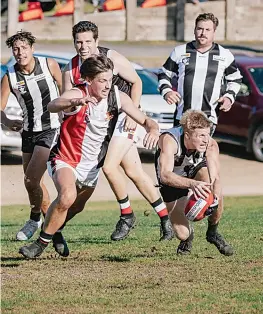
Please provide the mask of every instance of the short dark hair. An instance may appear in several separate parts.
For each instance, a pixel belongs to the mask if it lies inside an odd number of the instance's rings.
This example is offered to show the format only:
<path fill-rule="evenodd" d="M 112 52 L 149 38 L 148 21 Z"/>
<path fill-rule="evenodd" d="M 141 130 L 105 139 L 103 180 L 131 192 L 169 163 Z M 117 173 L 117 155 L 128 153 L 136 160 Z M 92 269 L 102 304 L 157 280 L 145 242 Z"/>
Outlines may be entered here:
<path fill-rule="evenodd" d="M 213 15 L 215 14 L 211 13 L 202 13 L 204 14 L 199 14 L 195 21 L 195 27 L 196 27 L 199 21 L 206 21 L 210 20 L 212 21 L 214 25 L 214 29 L 216 29 L 218 27 L 219 23 L 218 18 Z"/>
<path fill-rule="evenodd" d="M 14 43 L 19 40 L 28 42 L 28 43 L 32 48 L 32 46 L 35 42 L 36 41 L 36 37 L 33 36 L 31 32 L 29 32 L 21 30 L 22 31 L 19 31 L 14 35 L 10 37 L 6 40 L 6 44 L 8 47 L 9 48 L 13 47 Z"/>
<path fill-rule="evenodd" d="M 82 78 L 86 78 L 87 77 L 92 80 L 99 74 L 111 70 L 113 71 L 114 65 L 111 59 L 107 58 L 105 55 L 101 54 L 95 55 L 96 54 L 92 55 L 83 62 L 80 68 L 80 73 Z"/>
<path fill-rule="evenodd" d="M 90 21 L 81 21 L 74 25 L 72 29 L 72 35 L 75 42 L 76 34 L 90 31 L 91 33 L 92 31 L 94 40 L 97 40 L 98 38 L 98 28 L 96 24 Z"/>

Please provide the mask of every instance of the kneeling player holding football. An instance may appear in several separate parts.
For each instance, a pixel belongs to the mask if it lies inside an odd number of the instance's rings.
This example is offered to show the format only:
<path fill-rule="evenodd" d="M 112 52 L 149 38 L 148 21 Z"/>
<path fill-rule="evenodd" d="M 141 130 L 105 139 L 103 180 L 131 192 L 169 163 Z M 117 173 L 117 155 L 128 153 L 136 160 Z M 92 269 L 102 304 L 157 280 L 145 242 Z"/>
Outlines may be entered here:
<path fill-rule="evenodd" d="M 193 229 L 190 225 L 184 210 L 188 201 L 189 190 L 192 191 L 196 199 L 202 198 L 205 199 L 212 193 L 216 196 L 215 200 L 221 196 L 221 191 L 218 183 L 219 179 L 219 151 L 217 143 L 210 136 L 211 123 L 203 112 L 195 110 L 189 110 L 185 112 L 180 121 L 180 126 L 165 131 L 160 137 L 158 144 L 159 148 L 156 154 L 156 161 L 155 163 L 157 176 L 160 186 L 160 192 L 166 204 L 177 238 L 181 241 L 177 250 L 177 254 L 187 254 L 191 252 L 193 237 Z M 217 207 L 214 201 L 210 212 L 214 209 L 212 214 L 208 219 L 208 228 L 206 234 L 207 241 L 215 245 L 221 254 L 230 255 L 234 253 L 233 249 L 217 231 L 218 224 L 222 214 L 223 206 Z"/>

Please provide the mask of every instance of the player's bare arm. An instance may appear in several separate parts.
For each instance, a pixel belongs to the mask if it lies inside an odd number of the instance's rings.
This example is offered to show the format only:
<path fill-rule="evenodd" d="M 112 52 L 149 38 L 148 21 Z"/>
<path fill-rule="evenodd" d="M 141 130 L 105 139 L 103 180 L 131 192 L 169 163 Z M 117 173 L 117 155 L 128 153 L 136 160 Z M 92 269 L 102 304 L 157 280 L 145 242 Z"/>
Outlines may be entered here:
<path fill-rule="evenodd" d="M 58 64 L 54 59 L 50 58 L 47 59 L 48 66 L 52 75 L 58 86 L 60 94 L 62 93 L 62 74 L 60 68 Z"/>
<path fill-rule="evenodd" d="M 76 107 L 81 106 L 87 105 L 90 103 L 97 104 L 97 100 L 93 97 L 83 97 L 81 92 L 80 91 L 76 89 L 72 89 L 72 90 L 64 92 L 59 98 L 55 99 L 48 104 L 48 110 L 53 113 L 57 113 L 63 111 L 69 112 L 75 109 Z"/>
<path fill-rule="evenodd" d="M 213 193 L 218 196 L 219 196 L 221 191 L 217 189 L 220 187 L 218 183 L 220 179 L 220 169 L 219 152 L 219 148 L 217 142 L 213 139 L 211 138 L 208 145 L 206 153 L 206 158 L 207 166 L 209 173 L 209 175 L 212 186 Z"/>
<path fill-rule="evenodd" d="M 157 123 L 151 119 L 141 112 L 138 108 L 134 106 L 132 101 L 130 97 L 126 94 L 122 92 L 118 92 L 120 93 L 120 99 L 122 110 L 134 120 L 138 123 L 144 127 L 147 132 L 147 133 L 144 139 L 144 145 L 147 149 L 151 149 L 155 147 L 157 144 L 160 135 L 159 131 L 159 127 Z"/>
<path fill-rule="evenodd" d="M 166 185 L 178 188 L 185 189 L 191 189 L 197 199 L 201 197 L 205 198 L 209 196 L 210 191 L 209 187 L 210 183 L 195 180 L 183 177 L 178 175 L 173 172 L 174 162 L 174 157 L 178 152 L 178 146 L 170 134 L 165 134 L 160 137 L 158 144 L 160 151 L 160 178 L 162 183 Z"/>
<path fill-rule="evenodd" d="M 18 131 L 22 129 L 23 123 L 21 120 L 12 120 L 8 119 L 4 111 L 6 107 L 8 100 L 9 96 L 11 92 L 7 75 L 4 75 L 1 82 L 1 123 L 3 124 L 10 129 L 14 131 Z"/>
<path fill-rule="evenodd" d="M 70 73 L 69 69 L 69 65 L 67 64 L 63 70 L 62 73 L 62 91 L 63 93 L 68 90 L 71 90 L 73 87 L 73 85 L 71 81 Z"/>
<path fill-rule="evenodd" d="M 123 79 L 132 84 L 131 94 L 131 98 L 135 106 L 139 107 L 141 95 L 142 95 L 142 82 L 129 60 L 122 55 L 113 50 L 111 53 L 110 58 L 111 58 L 118 73 Z"/>
<path fill-rule="evenodd" d="M 112 52 L 111 50 L 111 56 L 110 56 L 119 75 L 128 82 L 132 83 L 131 92 L 131 98 L 133 102 L 133 104 L 137 107 L 139 107 L 141 95 L 142 95 L 142 82 L 140 78 L 135 70 L 129 60 L 122 55 L 117 52 L 113 50 Z M 127 131 L 130 129 L 134 129 L 136 128 L 136 124 L 131 118 L 127 117 L 125 125 L 124 130 Z"/>

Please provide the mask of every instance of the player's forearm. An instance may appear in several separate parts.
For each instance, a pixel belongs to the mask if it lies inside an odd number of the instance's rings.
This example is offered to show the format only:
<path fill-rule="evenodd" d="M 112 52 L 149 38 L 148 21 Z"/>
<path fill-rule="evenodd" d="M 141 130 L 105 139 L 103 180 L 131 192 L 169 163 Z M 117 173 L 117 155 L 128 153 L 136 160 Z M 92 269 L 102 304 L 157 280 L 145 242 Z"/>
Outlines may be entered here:
<path fill-rule="evenodd" d="M 183 189 L 187 189 L 191 188 L 191 186 L 194 180 L 180 176 L 170 171 L 166 171 L 162 172 L 162 170 L 160 176 L 161 183 L 169 186 L 178 188 Z"/>
<path fill-rule="evenodd" d="M 142 93 L 142 83 L 140 79 L 138 77 L 138 80 L 132 85 L 131 92 L 131 98 L 133 102 L 134 105 L 138 108 L 140 104 L 140 100 Z"/>
<path fill-rule="evenodd" d="M 148 133 L 154 131 L 159 132 L 159 127 L 158 123 L 157 123 L 153 120 L 147 117 L 146 116 L 145 122 L 144 120 L 143 126 L 147 132 Z"/>
<path fill-rule="evenodd" d="M 172 91 L 172 85 L 171 80 L 172 76 L 172 72 L 169 71 L 164 68 L 162 68 L 159 73 L 158 76 L 158 85 L 160 93 L 163 97 L 169 92 Z"/>
<path fill-rule="evenodd" d="M 63 111 L 72 107 L 78 106 L 78 99 L 69 99 L 58 97 L 60 98 L 55 99 L 49 103 L 47 108 L 49 112 L 53 113 L 57 113 Z"/>

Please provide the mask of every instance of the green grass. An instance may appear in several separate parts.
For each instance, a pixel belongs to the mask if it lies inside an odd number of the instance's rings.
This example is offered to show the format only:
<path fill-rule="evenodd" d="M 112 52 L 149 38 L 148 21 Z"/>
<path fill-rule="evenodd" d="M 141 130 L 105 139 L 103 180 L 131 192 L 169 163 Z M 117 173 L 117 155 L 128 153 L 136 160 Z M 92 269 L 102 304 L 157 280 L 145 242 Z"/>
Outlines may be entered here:
<path fill-rule="evenodd" d="M 205 239 L 206 221 L 195 223 L 195 235 L 194 246 L 191 256 L 178 257 L 175 253 L 178 240 L 162 243 L 158 242 L 159 234 L 159 222 L 157 216 L 152 213 L 148 216 L 144 216 L 144 210 L 149 209 L 149 205 L 144 201 L 132 201 L 138 222 L 136 227 L 125 241 L 114 243 L 108 240 L 118 217 L 119 213 L 115 202 L 97 203 L 90 203 L 84 212 L 75 217 L 64 230 L 64 234 L 67 239 L 71 253 L 69 258 L 60 258 L 54 252 L 52 245 L 37 260 L 26 260 L 17 253 L 22 244 L 14 240 L 15 234 L 28 216 L 28 210 L 22 206 L 2 206 L 2 313 L 137 313 L 263 313 L 263 213 L 262 209 L 263 197 L 237 197 L 225 199 L 225 213 L 220 225 L 220 230 L 235 248 L 236 254 L 230 258 L 220 255 L 214 246 L 207 243 Z"/>

